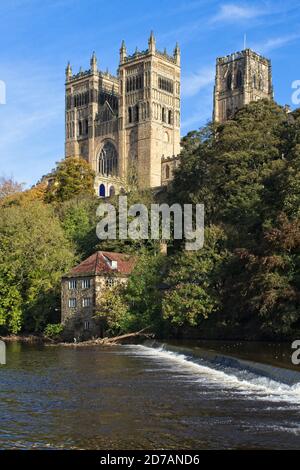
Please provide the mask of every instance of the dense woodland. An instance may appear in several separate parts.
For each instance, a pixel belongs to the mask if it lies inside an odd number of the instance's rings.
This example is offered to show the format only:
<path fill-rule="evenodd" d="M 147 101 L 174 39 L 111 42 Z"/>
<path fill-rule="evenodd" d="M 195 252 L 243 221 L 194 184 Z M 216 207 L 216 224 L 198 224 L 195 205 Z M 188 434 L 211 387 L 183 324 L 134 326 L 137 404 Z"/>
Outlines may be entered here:
<path fill-rule="evenodd" d="M 52 331 L 50 324 L 58 324 L 60 317 L 60 277 L 73 265 L 100 249 L 138 254 L 138 262 L 126 288 L 116 287 L 106 292 L 96 314 L 108 316 L 108 333 L 115 334 L 136 330 L 148 326 L 160 336 L 186 336 L 216 338 L 273 339 L 288 339 L 300 333 L 300 111 L 289 113 L 274 103 L 262 101 L 251 104 L 239 111 L 233 119 L 222 125 L 209 124 L 198 131 L 190 132 L 182 141 L 181 162 L 172 184 L 158 195 L 132 187 L 128 195 L 128 203 L 142 202 L 149 206 L 152 202 L 204 203 L 205 207 L 205 245 L 200 251 L 184 251 L 184 243 L 169 242 L 168 256 L 161 255 L 159 241 L 99 241 L 96 236 L 96 209 L 100 200 L 93 195 L 93 173 L 85 160 L 73 159 L 64 160 L 57 165 L 53 184 L 48 188 L 43 181 L 30 190 L 23 190 L 22 185 L 5 178 L 0 183 L 0 334 Z M 118 207 L 118 201 L 116 196 L 111 202 Z"/>

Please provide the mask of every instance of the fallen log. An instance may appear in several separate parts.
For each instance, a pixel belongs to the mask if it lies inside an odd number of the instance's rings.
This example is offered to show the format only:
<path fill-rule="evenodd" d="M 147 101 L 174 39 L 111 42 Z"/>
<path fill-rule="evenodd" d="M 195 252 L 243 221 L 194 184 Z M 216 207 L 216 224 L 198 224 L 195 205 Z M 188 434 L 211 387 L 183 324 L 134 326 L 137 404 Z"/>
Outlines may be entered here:
<path fill-rule="evenodd" d="M 64 342 L 56 343 L 50 343 L 46 346 L 58 346 L 56 345 L 71 347 L 76 347 L 93 346 L 97 345 L 106 346 L 112 346 L 120 343 L 129 341 L 135 338 L 152 339 L 156 336 L 152 333 L 145 332 L 151 327 L 147 327 L 137 332 L 129 333 L 113 337 L 97 338 L 89 340 L 79 342 L 69 343 Z"/>
<path fill-rule="evenodd" d="M 103 338 L 103 344 L 113 344 L 125 341 L 127 341 L 128 339 L 139 338 L 137 337 L 149 339 L 154 338 L 154 334 L 152 333 L 146 333 L 146 331 L 151 327 L 147 327 L 137 332 L 129 333 L 109 338 Z"/>

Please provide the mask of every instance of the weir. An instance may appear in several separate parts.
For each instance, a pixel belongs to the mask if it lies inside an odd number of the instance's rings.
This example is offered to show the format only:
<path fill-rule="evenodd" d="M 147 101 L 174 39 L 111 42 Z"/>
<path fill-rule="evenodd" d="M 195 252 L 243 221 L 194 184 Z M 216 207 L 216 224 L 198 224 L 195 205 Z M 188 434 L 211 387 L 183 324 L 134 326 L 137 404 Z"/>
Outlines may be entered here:
<path fill-rule="evenodd" d="M 286 401 L 300 404 L 300 372 L 270 365 L 241 359 L 220 353 L 199 348 L 191 348 L 171 345 L 154 341 L 145 341 L 140 348 L 144 348 L 146 354 L 155 356 L 156 355 L 168 361 L 173 361 L 174 365 L 178 370 L 181 367 L 190 369 L 193 373 L 198 375 L 199 380 L 216 381 L 231 388 L 242 389 L 254 394 L 256 398 L 260 398 L 267 397 L 272 400 L 277 401 Z"/>

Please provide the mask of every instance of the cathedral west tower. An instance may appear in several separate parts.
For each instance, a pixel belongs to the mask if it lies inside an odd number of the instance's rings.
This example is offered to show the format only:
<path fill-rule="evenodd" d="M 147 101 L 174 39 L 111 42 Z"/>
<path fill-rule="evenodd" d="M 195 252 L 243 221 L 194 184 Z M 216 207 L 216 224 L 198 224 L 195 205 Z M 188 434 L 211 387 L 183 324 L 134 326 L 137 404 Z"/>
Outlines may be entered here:
<path fill-rule="evenodd" d="M 65 154 L 66 158 L 71 156 L 85 158 L 96 172 L 95 189 L 100 196 L 106 196 L 118 192 L 128 184 L 143 188 L 161 187 L 171 177 L 170 172 L 180 151 L 180 51 L 177 44 L 172 55 L 157 50 L 154 36 L 151 32 L 146 51 L 136 51 L 129 56 L 123 40 L 120 50 L 120 60 L 117 76 L 99 71 L 96 57 L 93 53 L 90 63 L 90 69 L 74 75 L 69 64 L 66 69 L 66 131 Z"/>

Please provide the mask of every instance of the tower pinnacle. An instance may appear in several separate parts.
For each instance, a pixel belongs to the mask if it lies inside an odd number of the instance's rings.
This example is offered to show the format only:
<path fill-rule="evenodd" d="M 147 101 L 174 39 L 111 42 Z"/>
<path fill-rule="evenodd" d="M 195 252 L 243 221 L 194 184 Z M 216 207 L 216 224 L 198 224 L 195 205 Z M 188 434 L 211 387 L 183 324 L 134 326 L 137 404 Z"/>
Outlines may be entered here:
<path fill-rule="evenodd" d="M 94 73 L 96 73 L 98 69 L 97 66 L 97 58 L 95 52 L 93 52 L 90 62 L 91 70 Z"/>
<path fill-rule="evenodd" d="M 153 31 L 152 30 L 148 41 L 149 51 L 154 53 L 156 49 L 156 42 Z"/>
<path fill-rule="evenodd" d="M 71 79 L 70 78 L 72 77 L 72 69 L 69 61 L 68 63 L 65 71 L 66 75 L 66 79 L 67 81 Z"/>
<path fill-rule="evenodd" d="M 127 56 L 127 52 L 125 42 L 126 41 L 122 40 L 120 51 L 120 63 L 123 63 L 125 60 Z"/>
<path fill-rule="evenodd" d="M 174 53 L 174 58 L 176 61 L 177 65 L 180 65 L 180 48 L 178 44 L 178 43 L 177 41 L 175 46 Z"/>

